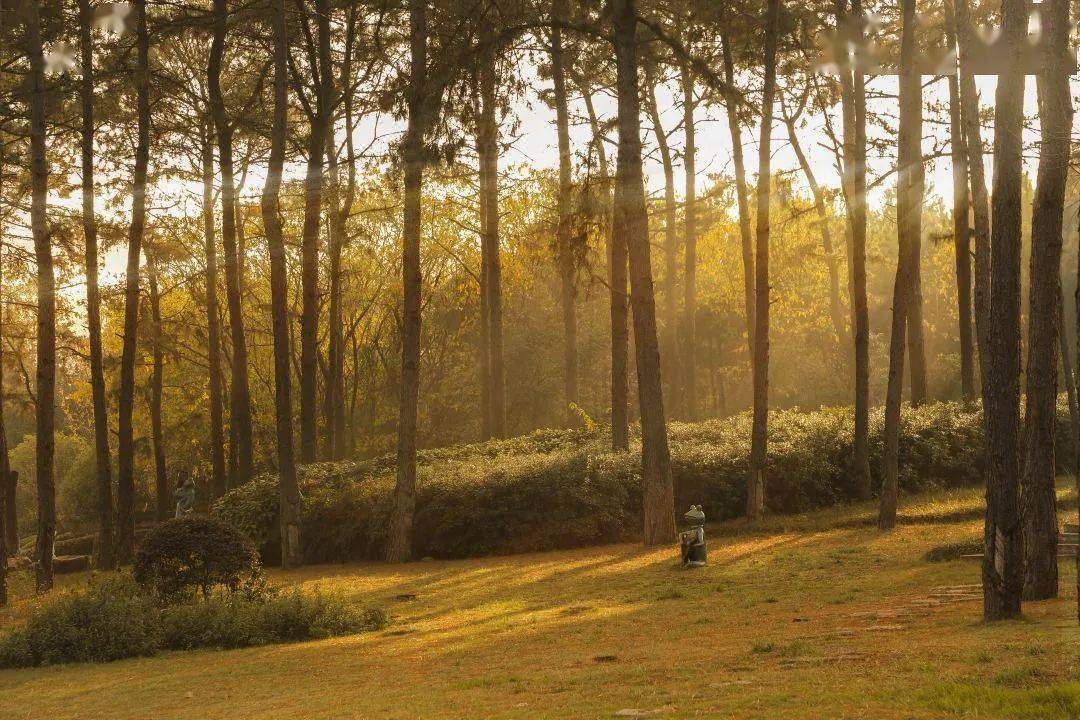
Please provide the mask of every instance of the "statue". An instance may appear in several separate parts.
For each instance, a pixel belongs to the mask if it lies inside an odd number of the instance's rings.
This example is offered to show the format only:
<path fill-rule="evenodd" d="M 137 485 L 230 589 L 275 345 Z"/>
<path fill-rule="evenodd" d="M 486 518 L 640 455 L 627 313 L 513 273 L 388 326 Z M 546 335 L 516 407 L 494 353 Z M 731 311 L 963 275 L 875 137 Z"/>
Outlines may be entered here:
<path fill-rule="evenodd" d="M 174 496 L 177 500 L 175 514 L 175 518 L 182 518 L 191 515 L 194 509 L 196 492 L 196 487 L 190 476 L 178 482 L 174 492 Z"/>
<path fill-rule="evenodd" d="M 706 565 L 706 545 L 704 527 L 705 516 L 700 505 L 693 505 L 683 517 L 691 528 L 679 534 L 681 553 L 682 567 L 687 568 L 702 567 Z"/>

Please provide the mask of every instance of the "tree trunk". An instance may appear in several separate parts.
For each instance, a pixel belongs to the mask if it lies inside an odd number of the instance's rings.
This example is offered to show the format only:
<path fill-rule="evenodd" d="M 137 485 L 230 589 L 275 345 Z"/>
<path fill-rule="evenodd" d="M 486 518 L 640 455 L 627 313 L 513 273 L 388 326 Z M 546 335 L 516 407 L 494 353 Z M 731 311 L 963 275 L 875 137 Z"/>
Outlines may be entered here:
<path fill-rule="evenodd" d="M 279 500 L 279 532 L 281 540 L 281 565 L 287 568 L 302 564 L 300 540 L 300 499 L 295 466 L 292 420 L 289 318 L 288 311 L 286 256 L 279 204 L 282 175 L 284 169 L 288 103 L 288 45 L 285 0 L 275 0 L 275 11 L 272 15 L 274 59 L 274 95 L 270 153 L 267 176 L 261 199 L 261 208 L 270 260 L 275 390 L 275 410 Z"/>
<path fill-rule="evenodd" d="M 785 123 L 791 145 L 810 188 L 820 229 L 823 253 L 825 257 L 829 280 L 829 306 L 830 318 L 838 344 L 843 341 L 845 333 L 840 292 L 839 257 L 834 253 L 824 192 L 818 183 L 810 163 L 803 150 L 795 128 L 795 118 L 786 118 Z"/>
<path fill-rule="evenodd" d="M 232 346 L 230 401 L 231 429 L 235 442 L 232 452 L 235 459 L 234 471 L 229 478 L 229 485 L 233 488 L 250 480 L 253 470 L 252 426 L 250 394 L 248 376 L 248 358 L 242 302 L 241 279 L 243 258 L 238 251 L 236 208 L 237 202 L 234 172 L 232 139 L 233 129 L 228 118 L 220 81 L 226 38 L 228 9 L 226 0 L 214 0 L 215 25 L 207 71 L 210 102 L 217 139 L 219 164 L 221 172 L 222 236 L 225 265 L 227 303 Z"/>
<path fill-rule="evenodd" d="M 37 265 L 37 312 L 36 425 L 36 464 L 37 504 L 36 587 L 39 592 L 49 591 L 53 584 L 53 560 L 56 526 L 54 470 L 56 309 L 55 282 L 49 222 L 47 215 L 48 169 L 46 153 L 46 92 L 39 6 L 37 2 L 26 0 L 23 4 L 26 50 L 29 63 L 29 121 L 31 200 L 31 225 Z"/>
<path fill-rule="evenodd" d="M 843 68 L 841 76 L 841 91 L 843 134 L 843 178 L 851 243 L 851 296 L 855 367 L 854 428 L 852 472 L 855 486 L 861 499 L 868 500 L 872 497 L 869 454 L 869 330 L 866 265 L 867 208 L 866 203 L 866 113 L 865 79 L 861 68 Z M 849 17 L 846 0 L 836 0 L 837 25 L 841 27 L 852 22 L 846 18 L 862 18 L 861 0 L 853 0 Z M 861 24 L 853 24 L 854 41 L 860 42 L 863 36 Z"/>
<path fill-rule="evenodd" d="M 911 382 L 910 398 L 913 407 L 926 403 L 928 399 L 923 303 L 923 297 L 921 279 L 921 215 L 924 195 L 921 189 L 913 205 L 918 207 L 919 233 L 912 235 L 911 243 L 912 267 L 907 327 Z"/>
<path fill-rule="evenodd" d="M 1019 615 L 1023 582 L 1021 528 L 1019 505 L 1019 426 L 1021 214 L 1024 75 L 1019 63 L 1008 63 L 998 77 L 995 102 L 994 153 L 991 231 L 990 314 L 993 320 L 989 327 L 988 404 L 985 409 L 987 429 L 987 509 L 985 517 L 985 550 L 983 564 L 984 616 L 987 621 Z M 1001 52 L 1008 57 L 1018 56 L 1027 33 L 1028 18 L 1025 0 L 1002 0 Z"/>
<path fill-rule="evenodd" d="M 696 196 L 696 153 L 694 79 L 689 67 L 684 63 L 680 68 L 681 87 L 683 96 L 684 154 L 684 223 L 685 244 L 684 259 L 684 311 L 683 326 L 685 348 L 683 354 L 683 375 L 682 379 L 683 395 L 682 409 L 688 422 L 698 420 L 698 400 L 696 360 L 697 343 L 696 336 L 697 205 Z"/>
<path fill-rule="evenodd" d="M 1055 447 L 1058 386 L 1056 353 L 1060 328 L 1059 305 L 1063 219 L 1073 111 L 1068 76 L 1065 70 L 1069 28 L 1069 0 L 1048 0 L 1040 16 L 1051 62 L 1037 77 L 1041 138 L 1038 172 L 1032 212 L 1031 238 L 1028 359 L 1026 368 L 1025 451 L 1021 481 L 1021 516 L 1023 524 L 1024 580 L 1023 599 L 1040 600 L 1056 597 L 1058 592 L 1057 515 L 1055 484 Z"/>
<path fill-rule="evenodd" d="M 556 252 L 560 278 L 564 344 L 564 398 L 568 424 L 572 425 L 577 422 L 576 414 L 570 405 L 578 403 L 576 292 L 576 260 L 572 243 L 572 183 L 568 101 L 565 83 L 566 71 L 561 27 L 553 27 L 551 31 L 551 47 L 552 71 L 557 122 L 559 165 L 559 183 L 557 204 L 558 222 L 556 230 Z M 552 15 L 556 21 L 564 21 L 568 12 L 566 0 L 553 0 Z"/>
<path fill-rule="evenodd" d="M 656 79 L 653 65 L 646 62 L 645 69 L 646 92 L 645 97 L 648 111 L 659 150 L 664 174 L 664 226 L 665 230 L 664 251 L 665 266 L 664 283 L 664 328 L 661 355 L 662 374 L 667 379 L 665 396 L 669 399 L 670 414 L 679 417 L 678 401 L 684 398 L 679 382 L 679 361 L 677 329 L 677 268 L 678 250 L 677 217 L 674 181 L 674 168 L 671 153 L 662 124 L 656 97 Z"/>
<path fill-rule="evenodd" d="M 152 252 L 145 253 L 152 329 L 152 369 L 150 395 L 151 434 L 155 471 L 156 509 L 156 519 L 161 522 L 171 517 L 172 493 L 168 483 L 162 417 L 164 357 L 162 339 L 162 327 L 160 303 L 160 293 L 156 266 Z"/>
<path fill-rule="evenodd" d="M 765 20 L 764 79 L 759 147 L 759 158 L 755 252 L 755 288 L 753 374 L 753 419 L 749 473 L 747 483 L 746 519 L 750 523 L 760 523 L 764 516 L 764 497 L 767 451 L 769 332 L 769 258 L 771 179 L 771 135 L 776 85 L 776 62 L 781 6 L 781 0 L 769 0 Z"/>
<path fill-rule="evenodd" d="M 755 357 L 755 289 L 754 248 L 750 225 L 750 214 L 748 200 L 749 190 L 746 175 L 738 110 L 739 98 L 731 91 L 725 101 L 735 174 L 735 186 L 739 215 L 739 224 L 744 282 L 744 310 L 745 314 L 749 357 L 752 365 Z M 735 87 L 734 67 L 729 37 L 722 33 L 723 57 L 726 83 L 730 89 Z"/>
<path fill-rule="evenodd" d="M 916 256 L 921 225 L 923 171 L 921 159 L 921 76 L 916 66 L 915 25 L 915 0 L 902 0 L 903 22 L 899 81 L 900 109 L 898 144 L 898 169 L 896 199 L 898 250 L 894 290 L 885 414 L 885 444 L 878 525 L 881 530 L 890 530 L 895 526 L 898 500 L 899 426 L 901 410 L 905 353 L 905 339 L 909 341 L 913 338 L 912 332 L 905 333 L 908 325 L 917 321 L 909 315 L 915 294 Z"/>
<path fill-rule="evenodd" d="M 332 116 L 334 87 L 331 65 L 330 9 L 328 0 L 314 0 L 314 10 L 317 33 L 317 58 L 311 58 L 318 88 L 316 108 L 311 118 L 304 200 L 304 217 L 301 254 L 302 294 L 301 333 L 301 429 L 301 463 L 315 462 L 317 453 L 318 334 L 319 289 L 318 284 L 319 258 L 319 233 L 321 221 L 326 139 Z"/>
<path fill-rule="evenodd" d="M 626 238 L 629 260 L 642 439 L 642 465 L 644 528 L 644 542 L 647 546 L 671 543 L 675 537 L 673 490 L 670 458 L 664 412 L 649 240 L 648 218 L 644 188 L 640 131 L 640 105 L 636 33 L 637 17 L 634 0 L 612 0 L 612 15 L 617 73 L 618 119 L 619 144 L 614 219 L 616 236 Z"/>
<path fill-rule="evenodd" d="M 212 473 L 210 490 L 211 498 L 216 499 L 225 494 L 227 487 L 227 480 L 224 449 L 225 445 L 223 422 L 221 367 L 221 329 L 217 294 L 218 284 L 218 271 L 215 229 L 213 186 L 214 182 L 212 131 L 206 126 L 203 133 L 202 154 L 202 173 L 203 187 L 202 208 L 206 265 L 205 286 L 206 290 L 208 382 L 210 427 L 210 452 Z"/>
<path fill-rule="evenodd" d="M 410 74 L 408 90 L 408 121 L 402 149 L 404 175 L 402 276 L 403 282 L 402 345 L 401 389 L 397 449 L 397 474 L 386 549 L 387 562 L 407 562 L 412 556 L 412 529 L 415 500 L 418 400 L 420 373 L 421 298 L 422 281 L 420 258 L 422 184 L 424 168 L 424 138 L 428 122 L 427 75 L 427 25 L 426 6 L 423 0 L 410 0 Z"/>
<path fill-rule="evenodd" d="M 95 564 L 98 569 L 111 570 L 115 568 L 114 511 L 112 496 L 112 478 L 107 406 L 102 347 L 99 280 L 98 227 L 95 208 L 94 127 L 94 103 L 95 83 L 92 34 L 93 8 L 88 0 L 79 0 L 80 25 L 79 29 L 81 64 L 80 93 L 81 112 L 82 216 L 84 234 L 88 336 L 95 442 L 95 470 L 99 520 Z"/>
<path fill-rule="evenodd" d="M 340 460 L 341 439 L 338 435 L 343 420 L 344 368 L 344 342 L 341 300 L 342 292 L 342 255 L 346 228 L 340 205 L 340 176 L 337 150 L 333 131 L 329 129 L 327 138 L 328 200 L 330 217 L 327 226 L 328 245 L 329 305 L 328 320 L 327 377 L 324 397 L 323 454 L 327 460 Z"/>
<path fill-rule="evenodd" d="M 614 451 L 626 451 L 629 447 L 629 411 L 628 352 L 629 334 L 628 327 L 627 250 L 624 238 L 617 236 L 614 231 L 613 198 L 607 212 L 606 252 L 608 260 L 608 271 L 611 335 L 611 420 L 612 446 Z M 581 89 L 588 115 L 598 160 L 600 173 L 606 183 L 610 184 L 611 180 L 605 142 L 593 103 L 591 90 L 582 84 Z"/>
<path fill-rule="evenodd" d="M 965 402 L 972 402 L 975 396 L 974 381 L 974 357 L 971 294 L 972 279 L 971 268 L 971 232 L 969 224 L 970 199 L 969 190 L 968 153 L 961 117 L 961 106 L 959 80 L 955 74 L 948 76 L 951 152 L 953 183 L 953 226 L 959 327 L 961 395 Z M 955 29 L 950 26 L 949 37 L 955 38 Z"/>
<path fill-rule="evenodd" d="M 134 548 L 134 502 L 135 498 L 134 467 L 133 407 L 134 403 L 139 304 L 141 250 L 146 220 L 146 195 L 150 137 L 149 70 L 149 34 L 147 28 L 145 0 L 136 0 L 133 5 L 137 40 L 137 65 L 134 75 L 137 96 L 138 138 L 135 156 L 131 223 L 129 228 L 121 370 L 119 394 L 118 449 L 118 563 L 125 564 L 132 561 Z"/>
<path fill-rule="evenodd" d="M 491 47 L 483 55 L 480 70 L 480 98 L 481 104 L 479 141 L 482 170 L 480 191 L 483 211 L 482 263 L 484 280 L 484 307 L 486 311 L 488 347 L 485 352 L 488 362 L 489 395 L 488 404 L 489 431 L 492 437 L 506 437 L 505 380 L 503 341 L 501 268 L 499 218 L 499 131 L 497 116 L 497 88 L 496 49 Z M 490 32 L 486 42 L 491 43 Z"/>
<path fill-rule="evenodd" d="M 990 309 L 990 230 L 989 203 L 986 185 L 979 111 L 979 100 L 973 75 L 967 67 L 968 54 L 974 39 L 968 4 L 968 0 L 955 0 L 955 5 L 959 59 L 959 74 L 960 112 L 965 144 L 967 149 L 974 245 L 974 295 L 975 337 L 977 345 L 983 407 L 989 407 L 988 385 L 990 349 L 989 345 Z"/>

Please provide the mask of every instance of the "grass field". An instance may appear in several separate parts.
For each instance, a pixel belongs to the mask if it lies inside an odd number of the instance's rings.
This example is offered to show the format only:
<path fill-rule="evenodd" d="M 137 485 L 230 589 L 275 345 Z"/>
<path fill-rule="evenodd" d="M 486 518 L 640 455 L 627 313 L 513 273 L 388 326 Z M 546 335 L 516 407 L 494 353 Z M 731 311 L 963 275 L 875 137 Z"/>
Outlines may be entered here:
<path fill-rule="evenodd" d="M 0 718 L 98 718 L 588 718 L 621 717 L 722 718 L 1080 718 L 1080 648 L 1073 560 L 1062 561 L 1062 599 L 1026 605 L 1023 620 L 983 625 L 978 584 L 979 564 L 968 559 L 929 563 L 923 556 L 932 548 L 979 538 L 981 493 L 973 490 L 902 499 L 905 524 L 887 536 L 864 524 L 874 511 L 867 505 L 770 520 L 764 529 L 750 534 L 737 523 L 712 528 L 709 567 L 691 572 L 677 569 L 674 548 L 647 550 L 632 544 L 541 554 L 456 561 L 427 561 L 402 566 L 364 565 L 314 567 L 272 578 L 340 591 L 362 605 L 387 607 L 395 619 L 387 631 L 326 641 L 234 651 L 177 653 L 115 663 L 0 672 Z M 24 599 L 0 616 L 6 626 L 27 611 Z"/>

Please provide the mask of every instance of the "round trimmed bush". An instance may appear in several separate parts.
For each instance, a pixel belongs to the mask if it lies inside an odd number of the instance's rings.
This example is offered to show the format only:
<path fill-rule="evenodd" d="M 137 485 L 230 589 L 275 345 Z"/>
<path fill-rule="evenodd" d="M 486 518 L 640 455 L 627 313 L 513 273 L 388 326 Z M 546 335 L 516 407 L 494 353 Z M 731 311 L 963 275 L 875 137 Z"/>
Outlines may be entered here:
<path fill-rule="evenodd" d="M 217 519 L 199 515 L 165 521 L 150 531 L 137 548 L 134 563 L 134 575 L 137 582 L 166 602 L 180 600 L 191 596 L 197 590 L 207 597 L 213 588 L 221 586 L 233 591 L 258 577 L 260 568 L 255 547 L 245 534 L 230 525 Z"/>

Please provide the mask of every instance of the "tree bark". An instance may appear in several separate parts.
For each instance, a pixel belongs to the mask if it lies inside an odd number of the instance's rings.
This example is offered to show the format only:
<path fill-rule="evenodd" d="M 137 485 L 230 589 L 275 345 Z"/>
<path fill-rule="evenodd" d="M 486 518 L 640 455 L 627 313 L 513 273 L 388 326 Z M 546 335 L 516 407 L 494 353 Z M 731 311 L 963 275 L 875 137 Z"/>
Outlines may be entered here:
<path fill-rule="evenodd" d="M 959 65 L 960 116 L 968 158 L 974 246 L 974 287 L 973 294 L 976 344 L 978 351 L 981 393 L 984 409 L 989 406 L 988 386 L 990 349 L 989 345 L 990 309 L 990 234 L 989 200 L 987 193 L 979 112 L 979 100 L 973 75 L 967 65 L 968 56 L 975 38 L 967 0 L 955 0 Z"/>
<path fill-rule="evenodd" d="M 612 202 L 607 212 L 606 253 L 608 261 L 608 274 L 611 334 L 610 352 L 611 360 L 611 420 L 612 446 L 614 451 L 626 451 L 629 447 L 629 406 L 628 355 L 629 333 L 628 327 L 627 252 L 625 238 L 616 235 L 614 227 L 612 191 Z M 581 89 L 589 119 L 600 171 L 605 183 L 610 183 L 611 179 L 604 139 L 593 103 L 591 90 L 582 84 Z"/>
<path fill-rule="evenodd" d="M 300 499 L 295 464 L 292 420 L 289 317 L 288 312 L 286 256 L 279 204 L 286 143 L 288 103 L 288 44 L 285 0 L 276 0 L 272 16 L 274 57 L 273 112 L 270 153 L 267 176 L 261 199 L 261 207 L 270 261 L 275 390 L 275 420 L 278 470 L 279 520 L 279 533 L 281 540 L 281 565 L 287 568 L 302 564 L 300 540 Z"/>
<path fill-rule="evenodd" d="M 987 428 L 987 509 L 985 517 L 985 548 L 983 564 L 984 618 L 990 620 L 1019 616 L 1023 581 L 1021 529 L 1019 506 L 1019 427 L 1021 212 L 1024 75 L 1019 63 L 1008 63 L 999 74 L 995 102 L 994 153 L 990 257 L 990 309 L 988 383 Z M 1004 57 L 1018 56 L 1027 33 L 1028 18 L 1025 0 L 1002 0 L 1001 48 Z"/>
<path fill-rule="evenodd" d="M 959 78 L 954 74 L 948 76 L 951 153 L 953 182 L 953 226 L 955 257 L 955 272 L 957 291 L 961 394 L 965 402 L 972 402 L 975 396 L 974 379 L 974 353 L 972 319 L 971 229 L 969 222 L 970 203 L 968 161 L 968 151 L 962 123 Z M 952 45 L 955 41 L 954 18 L 947 15 L 950 25 L 948 35 Z"/>
<path fill-rule="evenodd" d="M 253 472 L 253 451 L 251 405 L 248 375 L 248 356 L 242 302 L 241 278 L 243 258 L 237 248 L 236 188 L 235 184 L 232 141 L 233 129 L 228 117 L 220 83 L 220 78 L 225 48 L 228 12 L 227 0 L 214 0 L 214 32 L 207 72 L 210 104 L 215 126 L 221 175 L 222 238 L 225 266 L 227 304 L 232 345 L 230 399 L 231 430 L 235 443 L 232 453 L 235 458 L 234 471 L 230 473 L 229 484 L 233 488 L 250 480 Z"/>
<path fill-rule="evenodd" d="M 99 279 L 98 226 L 95 208 L 94 127 L 94 106 L 95 80 L 92 32 L 93 8 L 88 0 L 79 0 L 79 30 L 81 65 L 80 92 L 81 114 L 82 218 L 84 236 L 88 338 L 95 441 L 95 472 L 98 501 L 98 529 L 95 564 L 98 570 L 111 570 L 115 568 L 115 547 L 114 514 L 112 495 L 112 477 L 107 405 L 102 346 Z"/>
<path fill-rule="evenodd" d="M 497 116 L 497 87 L 496 48 L 491 47 L 482 57 L 480 71 L 480 98 L 481 104 L 479 141 L 481 166 L 482 225 L 483 235 L 481 244 L 484 285 L 484 307 L 486 311 L 488 375 L 489 383 L 488 412 L 490 437 L 506 437 L 505 378 L 503 343 L 501 264 L 499 219 L 499 130 Z M 490 32 L 486 42 L 491 43 Z"/>
<path fill-rule="evenodd" d="M 562 38 L 562 29 L 557 25 L 551 29 L 551 55 L 558 142 L 559 168 L 559 181 L 557 207 L 556 249 L 560 280 L 564 344 L 564 398 L 568 424 L 572 425 L 578 421 L 571 405 L 578 402 L 576 286 L 575 280 L 576 260 L 572 245 L 571 208 L 572 196 L 571 153 L 569 133 L 569 116 L 566 86 L 566 64 Z M 558 22 L 567 20 L 567 0 L 553 0 L 551 17 Z"/>
<path fill-rule="evenodd" d="M 129 231 L 125 294 L 125 304 L 119 397 L 118 442 L 118 545 L 117 558 L 120 565 L 132 562 L 134 550 L 134 502 L 135 498 L 133 416 L 140 293 L 140 267 L 141 251 L 146 219 L 146 194 L 150 136 L 149 70 L 149 36 L 146 17 L 146 0 L 134 0 L 133 9 L 136 30 L 137 64 L 134 76 L 137 98 L 138 136 L 135 157 L 132 198 L 132 213 Z"/>
<path fill-rule="evenodd" d="M 1059 277 L 1058 286 L 1057 316 L 1059 328 L 1057 333 L 1060 353 L 1062 379 L 1065 386 L 1069 408 L 1071 428 L 1075 428 L 1080 419 L 1080 410 L 1077 405 L 1077 392 L 1068 343 L 1068 340 L 1064 325 L 1065 312 L 1064 307 L 1064 295 Z M 1074 447 L 1074 453 L 1078 449 Z"/>
<path fill-rule="evenodd" d="M 1059 345 L 1060 317 L 1060 270 L 1064 208 L 1073 112 L 1068 76 L 1065 71 L 1069 28 L 1069 0 L 1049 0 L 1041 8 L 1042 31 L 1048 43 L 1049 65 L 1037 77 L 1041 142 L 1031 224 L 1031 237 L 1028 358 L 1025 375 L 1026 383 L 1024 425 L 1025 454 L 1021 479 L 1021 515 L 1023 526 L 1024 578 L 1023 599 L 1040 600 L 1056 597 L 1058 592 L 1058 535 L 1055 484 L 1055 447 L 1058 382 L 1056 351 Z"/>
<path fill-rule="evenodd" d="M 854 428 L 852 469 L 854 484 L 861 499 L 868 500 L 872 497 L 869 455 L 869 325 L 866 266 L 867 209 L 866 200 L 866 107 L 865 80 L 861 66 L 853 69 L 846 66 L 841 74 L 841 92 L 843 135 L 843 177 L 851 242 L 851 296 L 855 367 Z M 835 0 L 838 28 L 849 27 L 855 43 L 861 43 L 864 33 L 858 20 L 862 15 L 861 0 L 852 0 L 849 15 L 846 0 Z"/>
<path fill-rule="evenodd" d="M 221 330 L 218 301 L 218 268 L 214 211 L 214 178 L 212 130 L 207 126 L 203 133 L 202 152 L 202 174 L 203 186 L 202 211 L 204 230 L 204 247 L 206 263 L 205 287 L 206 291 L 208 382 L 210 429 L 210 452 L 212 473 L 210 491 L 212 500 L 225 494 L 227 487 L 227 475 L 224 450 L 225 444 L 222 400 L 221 363 Z"/>
<path fill-rule="evenodd" d="M 150 311 L 152 326 L 152 367 L 150 395 L 151 434 L 155 470 L 156 518 L 159 523 L 171 517 L 172 493 L 168 483 L 162 417 L 164 359 L 159 285 L 155 260 L 152 252 L 146 252 L 145 256 L 149 294 Z"/>
<path fill-rule="evenodd" d="M 319 259 L 319 233 L 321 221 L 327 132 L 330 126 L 334 104 L 334 85 L 331 65 L 330 9 L 328 0 L 313 0 L 317 39 L 317 55 L 311 58 L 311 64 L 317 76 L 316 109 L 311 117 L 304 199 L 304 217 L 301 254 L 302 294 L 301 329 L 301 429 L 301 463 L 315 462 L 317 456 L 318 374 L 319 370 L 318 331 L 319 292 L 318 283 Z M 300 0 L 301 9 L 306 13 L 306 3 Z"/>
<path fill-rule="evenodd" d="M 424 168 L 424 142 L 428 121 L 428 104 L 434 101 L 427 97 L 427 15 L 424 0 L 410 0 L 410 75 L 408 89 L 408 121 L 401 151 L 404 171 L 402 276 L 403 288 L 401 389 L 397 449 L 397 474 L 386 549 L 386 560 L 392 563 L 409 561 L 412 554 L 412 529 L 415 500 L 418 400 L 420 373 L 421 298 L 422 281 L 420 258 L 422 184 Z"/>
<path fill-rule="evenodd" d="M 923 171 L 921 157 L 921 76 L 916 64 L 915 27 L 915 0 L 902 0 L 903 24 L 900 61 L 901 71 L 899 82 L 900 108 L 898 145 L 898 169 L 896 199 L 898 252 L 893 297 L 893 313 L 891 327 L 888 380 L 885 411 L 885 444 L 878 524 L 881 530 L 890 530 L 895 526 L 898 500 L 899 429 L 902 398 L 905 352 L 905 341 L 914 338 L 907 326 L 917 321 L 909 315 L 915 294 L 916 256 L 921 225 Z"/>
<path fill-rule="evenodd" d="M 684 156 L 684 307 L 683 327 L 685 348 L 683 354 L 683 369 L 681 381 L 683 392 L 682 409 L 687 420 L 695 422 L 698 418 L 696 315 L 697 225 L 696 171 L 696 149 L 694 79 L 689 66 L 684 63 L 680 68 L 681 87 L 683 96 Z"/>
<path fill-rule="evenodd" d="M 640 98 L 638 85 L 637 16 L 634 0 L 612 0 L 612 15 L 617 73 L 618 119 L 619 144 L 614 219 L 616 236 L 625 238 L 628 249 L 642 439 L 642 468 L 644 523 L 644 543 L 648 546 L 673 542 L 675 536 L 673 491 L 670 458 L 664 412 L 649 240 L 648 218 L 644 188 L 640 131 Z"/>
<path fill-rule="evenodd" d="M 53 559 L 56 529 L 54 472 L 56 309 L 54 266 L 51 244 L 51 231 L 47 214 L 48 168 L 46 153 L 46 90 L 39 4 L 31 0 L 24 0 L 22 7 L 25 27 L 26 52 L 29 63 L 29 118 L 31 205 L 31 227 L 37 265 L 37 312 L 36 419 L 36 473 L 37 497 L 36 587 L 39 592 L 49 591 L 53 584 Z"/>
<path fill-rule="evenodd" d="M 759 159 L 755 248 L 755 288 L 753 374 L 753 419 L 750 462 L 747 483 L 746 519 L 753 524 L 761 523 L 764 516 L 764 498 L 767 450 L 769 333 L 769 259 L 771 180 L 771 135 L 776 85 L 776 65 L 781 0 L 769 0 L 765 19 L 764 78 L 759 145 Z"/>
<path fill-rule="evenodd" d="M 738 97 L 731 91 L 725 100 L 728 125 L 731 138 L 733 159 L 735 174 L 735 184 L 739 215 L 739 224 L 744 282 L 744 309 L 747 333 L 748 353 L 752 366 L 755 354 L 755 289 L 754 248 L 750 224 L 750 215 L 748 199 L 749 191 L 746 175 L 738 109 Z M 729 88 L 735 88 L 734 66 L 729 37 L 722 33 L 723 58 L 725 73 L 725 80 Z"/>
<path fill-rule="evenodd" d="M 651 63 L 645 63 L 646 98 L 647 108 L 662 162 L 664 177 L 664 281 L 664 330 L 662 335 L 661 360 L 662 373 L 666 380 L 666 396 L 669 400 L 670 414 L 675 417 L 679 416 L 678 401 L 685 398 L 679 383 L 679 361 L 677 327 L 677 270 L 678 250 L 677 215 L 674 182 L 674 167 L 671 153 L 661 119 L 656 97 L 656 84 L 655 69 Z"/>

